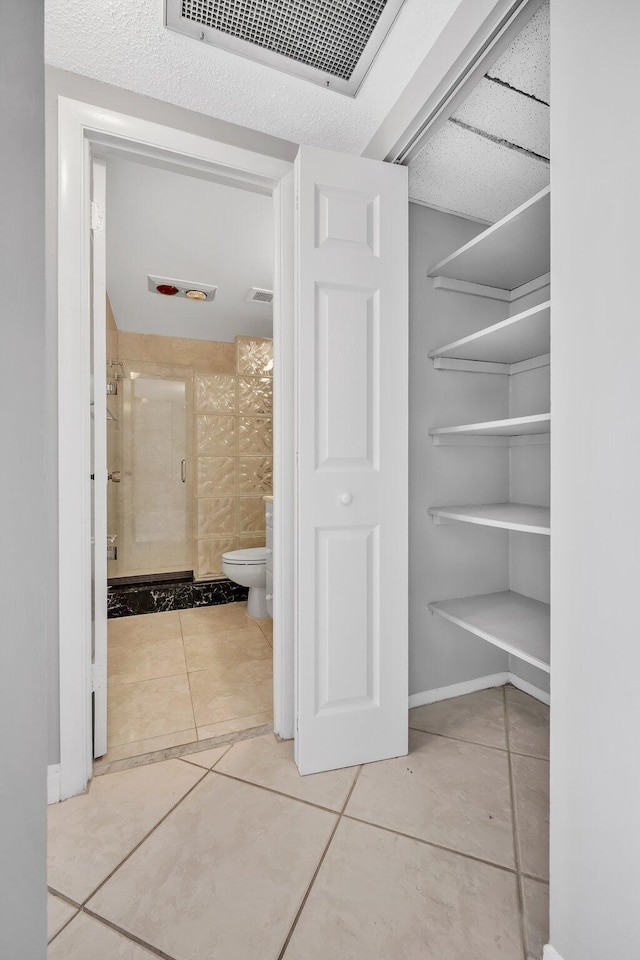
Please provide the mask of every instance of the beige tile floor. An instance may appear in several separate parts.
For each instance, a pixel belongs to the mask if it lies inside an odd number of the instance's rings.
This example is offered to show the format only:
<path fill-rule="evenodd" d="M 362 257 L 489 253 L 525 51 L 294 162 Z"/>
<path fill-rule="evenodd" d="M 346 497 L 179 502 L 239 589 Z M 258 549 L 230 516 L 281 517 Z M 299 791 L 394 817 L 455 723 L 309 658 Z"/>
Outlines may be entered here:
<path fill-rule="evenodd" d="M 246 616 L 246 602 L 109 620 L 108 633 L 108 753 L 103 762 L 108 763 L 272 723 L 272 620 L 255 621 Z"/>
<path fill-rule="evenodd" d="M 50 960 L 288 960 L 539 960 L 547 935 L 547 781 L 548 709 L 510 686 L 411 710 L 411 751 L 407 757 L 301 778 L 292 760 L 292 744 L 279 742 L 272 734 L 95 778 L 88 793 L 50 808 Z"/>

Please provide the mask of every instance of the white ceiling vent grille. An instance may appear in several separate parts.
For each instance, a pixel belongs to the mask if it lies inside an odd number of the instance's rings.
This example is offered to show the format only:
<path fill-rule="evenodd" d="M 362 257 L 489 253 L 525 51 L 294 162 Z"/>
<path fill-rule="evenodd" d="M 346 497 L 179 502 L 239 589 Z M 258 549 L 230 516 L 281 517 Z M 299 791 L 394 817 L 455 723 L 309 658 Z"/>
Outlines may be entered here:
<path fill-rule="evenodd" d="M 166 25 L 177 31 L 347 94 L 355 94 L 392 24 L 404 0 L 166 0 Z"/>

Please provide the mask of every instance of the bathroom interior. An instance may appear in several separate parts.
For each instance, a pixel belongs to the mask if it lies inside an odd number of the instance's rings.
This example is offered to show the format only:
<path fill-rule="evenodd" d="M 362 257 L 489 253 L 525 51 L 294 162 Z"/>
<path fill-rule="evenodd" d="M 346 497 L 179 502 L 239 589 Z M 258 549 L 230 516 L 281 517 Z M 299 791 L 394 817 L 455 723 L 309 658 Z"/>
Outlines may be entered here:
<path fill-rule="evenodd" d="M 272 410 L 273 356 L 272 343 L 273 221 L 270 195 L 111 156 L 106 162 L 107 326 L 107 401 L 108 713 L 107 754 L 96 762 L 96 772 L 113 762 L 196 743 L 200 745 L 272 728 L 272 623 L 270 541 L 273 509 Z"/>

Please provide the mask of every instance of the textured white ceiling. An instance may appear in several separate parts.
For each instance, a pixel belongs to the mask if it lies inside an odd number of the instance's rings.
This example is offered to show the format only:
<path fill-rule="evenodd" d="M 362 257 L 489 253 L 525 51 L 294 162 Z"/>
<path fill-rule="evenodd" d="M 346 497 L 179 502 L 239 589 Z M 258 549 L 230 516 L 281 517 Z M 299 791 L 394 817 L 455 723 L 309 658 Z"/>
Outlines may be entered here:
<path fill-rule="evenodd" d="M 532 196 L 549 183 L 549 166 L 522 153 L 515 151 L 447 122 L 409 166 L 409 197 L 452 211 L 491 222 L 495 222 Z"/>
<path fill-rule="evenodd" d="M 488 72 L 490 76 L 496 77 L 529 95 L 534 96 L 545 103 L 550 104 L 550 8 L 547 0 L 518 35 L 514 41 Z"/>
<path fill-rule="evenodd" d="M 456 112 L 454 118 L 499 139 L 513 144 L 547 158 L 550 154 L 550 119 L 548 106 L 528 97 L 523 97 L 517 91 L 497 84 L 484 77 Z"/>
<path fill-rule="evenodd" d="M 409 165 L 409 193 L 411 198 L 455 212 L 493 222 L 532 196 L 549 183 L 549 165 L 543 158 L 549 158 L 549 112 L 548 100 L 549 44 L 549 4 L 545 2 L 453 115 Z"/>
<path fill-rule="evenodd" d="M 107 242 L 107 288 L 118 327 L 125 331 L 231 342 L 236 334 L 272 336 L 272 312 L 269 304 L 245 302 L 244 298 L 250 286 L 272 289 L 273 235 L 272 202 L 270 197 L 120 159 L 107 160 L 106 238 Z M 218 285 L 216 299 L 210 303 L 162 296 L 147 290 L 147 274 L 192 282 Z"/>
<path fill-rule="evenodd" d="M 355 100 L 165 29 L 162 22 L 163 0 L 46 0 L 45 60 L 47 64 L 299 143 L 311 144 L 345 152 L 361 153 L 458 6 L 461 0 L 407 0 Z"/>

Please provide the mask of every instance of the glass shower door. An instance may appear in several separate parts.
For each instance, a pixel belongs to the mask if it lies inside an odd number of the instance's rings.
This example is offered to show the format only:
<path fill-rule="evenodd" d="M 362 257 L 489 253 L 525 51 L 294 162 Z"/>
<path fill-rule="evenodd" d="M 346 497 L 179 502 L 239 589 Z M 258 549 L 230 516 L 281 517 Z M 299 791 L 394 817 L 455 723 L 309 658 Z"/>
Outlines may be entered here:
<path fill-rule="evenodd" d="M 124 361 L 124 379 L 120 408 L 121 472 L 117 495 L 118 533 L 117 577 L 140 577 L 193 570 L 192 476 L 193 374 L 190 368 L 156 363 Z"/>

